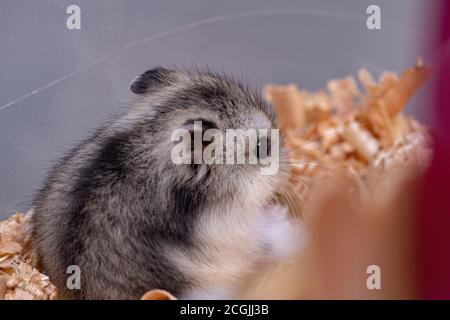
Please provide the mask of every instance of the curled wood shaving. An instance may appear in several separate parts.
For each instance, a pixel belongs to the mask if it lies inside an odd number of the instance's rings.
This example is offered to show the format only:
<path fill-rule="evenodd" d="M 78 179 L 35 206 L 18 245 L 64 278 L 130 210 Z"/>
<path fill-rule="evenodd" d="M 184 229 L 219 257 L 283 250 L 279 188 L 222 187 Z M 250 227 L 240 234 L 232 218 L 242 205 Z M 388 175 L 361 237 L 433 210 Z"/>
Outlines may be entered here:
<path fill-rule="evenodd" d="M 142 296 L 140 300 L 177 300 L 177 298 L 168 292 L 164 290 L 156 289 L 149 291 Z"/>
<path fill-rule="evenodd" d="M 353 77 L 346 77 L 348 78 L 330 80 L 327 85 L 329 91 L 331 95 L 332 107 L 336 109 L 339 112 L 346 112 L 350 110 L 354 105 L 354 101 L 359 94 L 359 89 L 358 91 L 357 85 Z"/>
<path fill-rule="evenodd" d="M 396 75 L 388 74 L 384 74 L 381 79 L 380 85 L 381 97 L 375 97 L 368 101 L 368 105 L 373 111 L 378 112 L 385 110 L 390 118 L 399 113 L 405 106 L 407 102 L 414 93 L 429 75 L 432 70 L 424 65 L 420 60 L 413 68 L 404 70 L 398 81 Z"/>
<path fill-rule="evenodd" d="M 368 130 L 362 128 L 358 122 L 352 120 L 347 123 L 343 125 L 342 129 L 340 131 L 343 137 L 350 145 L 354 147 L 361 156 L 367 161 L 371 161 L 377 153 L 379 149 L 379 143 Z"/>
<path fill-rule="evenodd" d="M 303 98 L 294 83 L 286 86 L 277 86 L 273 85 L 265 87 L 265 97 L 275 106 L 276 110 L 279 115 L 279 120 L 282 126 L 287 130 L 294 130 L 299 124 L 303 126 L 305 122 L 305 109 L 300 107 L 303 103 Z"/>

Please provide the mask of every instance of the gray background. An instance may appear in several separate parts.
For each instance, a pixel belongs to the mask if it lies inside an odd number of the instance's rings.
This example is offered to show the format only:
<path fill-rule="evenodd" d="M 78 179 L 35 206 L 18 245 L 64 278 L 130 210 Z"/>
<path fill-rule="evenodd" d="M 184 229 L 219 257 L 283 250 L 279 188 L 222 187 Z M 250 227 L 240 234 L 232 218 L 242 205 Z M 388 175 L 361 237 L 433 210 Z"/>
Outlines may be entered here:
<path fill-rule="evenodd" d="M 9 214 L 14 210 L 26 210 L 33 192 L 42 180 L 51 162 L 111 114 L 125 107 L 130 95 L 128 84 L 134 76 L 158 64 L 184 66 L 207 64 L 214 69 L 228 72 L 245 79 L 260 88 L 267 82 L 282 83 L 296 82 L 300 87 L 311 90 L 322 88 L 328 79 L 354 73 L 362 66 L 366 66 L 377 75 L 384 69 L 400 70 L 413 64 L 419 54 L 428 58 L 422 48 L 428 43 L 426 16 L 430 14 L 431 1 L 411 0 L 367 1 L 336 1 L 223 0 L 129 1 L 64 1 L 0 0 L 0 218 Z M 369 4 L 379 4 L 382 11 L 382 30 L 371 31 L 366 28 L 366 9 Z M 67 30 L 66 25 L 66 9 L 71 3 L 81 6 L 82 30 Z M 423 117 L 419 94 L 408 108 L 419 117 Z"/>

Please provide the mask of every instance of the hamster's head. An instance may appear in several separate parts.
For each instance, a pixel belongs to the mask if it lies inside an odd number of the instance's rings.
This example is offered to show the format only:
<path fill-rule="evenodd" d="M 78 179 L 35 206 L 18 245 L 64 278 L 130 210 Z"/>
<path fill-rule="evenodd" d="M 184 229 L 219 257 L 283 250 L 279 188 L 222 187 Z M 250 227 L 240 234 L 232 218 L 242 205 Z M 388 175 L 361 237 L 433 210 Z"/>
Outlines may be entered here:
<path fill-rule="evenodd" d="M 132 92 L 136 94 L 136 102 L 131 110 L 115 125 L 120 128 L 125 127 L 130 123 L 139 123 L 140 130 L 139 139 L 142 143 L 135 144 L 134 157 L 141 159 L 140 167 L 150 160 L 154 162 L 153 168 L 159 176 L 161 184 L 182 186 L 198 193 L 206 194 L 216 202 L 234 202 L 252 206 L 265 205 L 275 194 L 276 190 L 285 179 L 285 171 L 281 160 L 283 153 L 274 112 L 259 96 L 240 83 L 226 76 L 220 76 L 209 71 L 178 71 L 159 67 L 147 71 L 133 80 L 130 87 Z"/>

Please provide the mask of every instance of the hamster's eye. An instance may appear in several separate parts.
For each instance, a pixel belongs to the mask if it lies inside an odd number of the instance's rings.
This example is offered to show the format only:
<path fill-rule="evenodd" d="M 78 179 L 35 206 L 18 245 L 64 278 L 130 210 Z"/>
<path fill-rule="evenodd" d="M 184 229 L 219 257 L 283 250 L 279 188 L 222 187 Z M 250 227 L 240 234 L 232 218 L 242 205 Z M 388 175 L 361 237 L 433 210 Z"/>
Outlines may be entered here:
<path fill-rule="evenodd" d="M 257 155 L 258 159 L 264 159 L 270 155 L 270 142 L 268 138 L 269 137 L 261 137 L 258 139 L 257 148 Z"/>
<path fill-rule="evenodd" d="M 189 131 L 191 136 L 190 143 L 190 147 L 192 159 L 191 158 L 192 164 L 199 164 L 203 162 L 203 154 L 204 150 L 209 144 L 214 141 L 206 141 L 203 139 L 205 132 L 209 129 L 217 129 L 216 123 L 203 119 L 189 119 L 184 123 L 183 127 Z M 196 145 L 200 146 L 199 150 L 196 149 Z M 196 141 L 197 139 L 201 139 L 201 141 Z"/>
<path fill-rule="evenodd" d="M 201 144 L 204 148 L 205 147 L 211 143 L 211 142 L 203 140 L 203 136 L 206 130 L 211 129 L 215 129 L 218 127 L 212 122 L 207 120 L 201 119 L 189 119 L 191 120 L 187 120 L 184 124 L 184 128 L 188 129 L 190 131 L 191 135 L 191 150 L 194 150 L 194 146 L 195 132 L 199 133 L 198 134 L 198 137 L 202 138 Z"/>

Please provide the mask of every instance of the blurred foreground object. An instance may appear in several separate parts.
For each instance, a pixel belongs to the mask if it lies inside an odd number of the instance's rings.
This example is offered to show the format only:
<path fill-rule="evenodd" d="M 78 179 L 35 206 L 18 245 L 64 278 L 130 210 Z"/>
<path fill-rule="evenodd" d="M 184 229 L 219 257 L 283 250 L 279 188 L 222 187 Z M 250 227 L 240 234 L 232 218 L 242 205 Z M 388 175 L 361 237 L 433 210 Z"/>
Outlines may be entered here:
<path fill-rule="evenodd" d="M 416 298 L 416 288 L 415 239 L 413 231 L 414 204 L 417 194 L 417 179 L 413 178 L 412 170 L 402 169 L 394 174 L 386 175 L 384 182 L 376 182 L 375 194 L 369 199 L 363 201 L 351 193 L 352 183 L 345 178 L 336 178 L 321 182 L 311 193 L 304 222 L 308 232 L 308 241 L 305 249 L 296 257 L 279 265 L 259 280 L 252 290 L 244 294 L 241 298 L 258 299 L 409 299 Z M 373 269 L 379 271 L 379 288 L 371 288 Z"/>
<path fill-rule="evenodd" d="M 418 232 L 419 254 L 417 262 L 419 266 L 420 298 L 429 299 L 450 299 L 450 198 L 448 194 L 450 183 L 450 73 L 450 1 L 443 1 L 441 3 L 441 19 L 438 28 L 437 45 L 435 49 L 437 81 L 437 86 L 434 92 L 435 97 L 434 104 L 435 125 L 433 129 L 434 155 L 430 168 L 421 188 L 421 202 L 418 223 Z"/>

